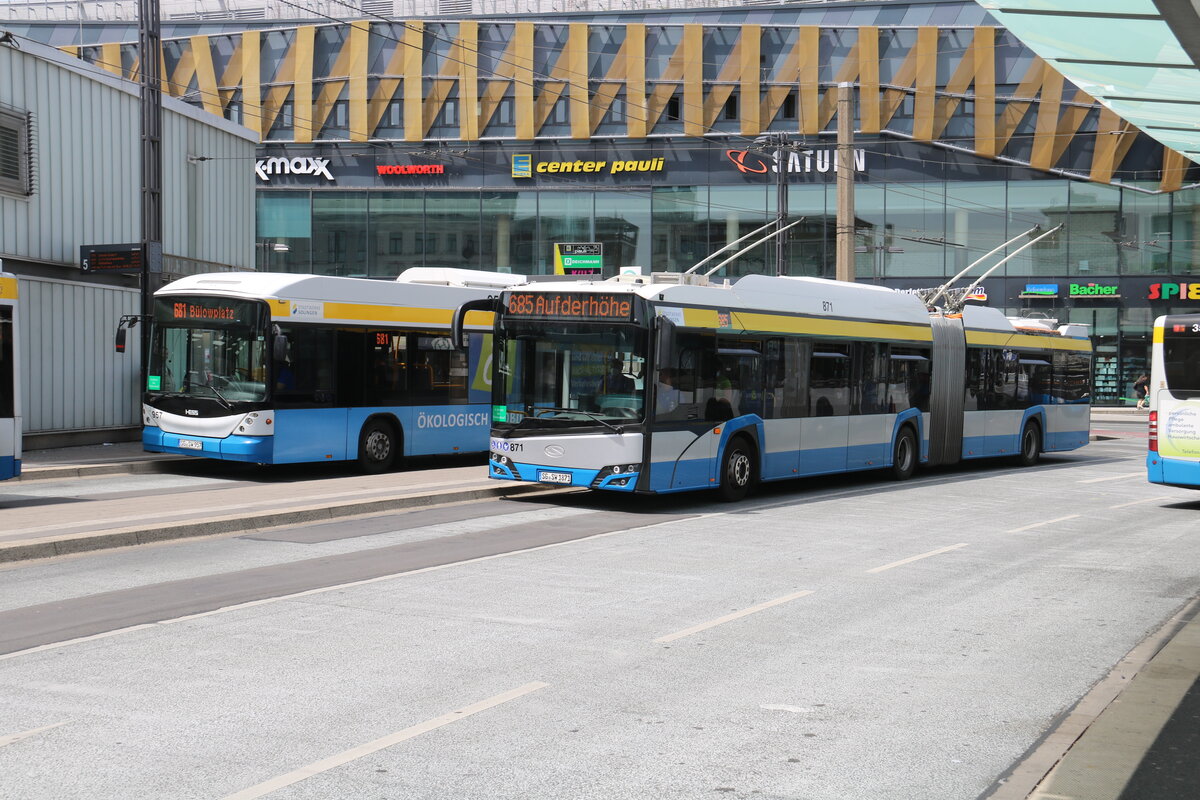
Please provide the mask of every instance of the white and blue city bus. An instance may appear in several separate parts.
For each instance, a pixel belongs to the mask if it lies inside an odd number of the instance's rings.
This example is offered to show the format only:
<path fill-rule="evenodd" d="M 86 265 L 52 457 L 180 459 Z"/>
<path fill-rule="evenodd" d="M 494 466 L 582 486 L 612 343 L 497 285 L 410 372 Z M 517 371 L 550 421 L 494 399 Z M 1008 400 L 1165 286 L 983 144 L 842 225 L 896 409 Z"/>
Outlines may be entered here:
<path fill-rule="evenodd" d="M 918 464 L 949 464 L 962 460 L 1006 455 L 1032 465 L 1043 451 L 1069 451 L 1088 442 L 1091 344 L 1084 327 L 1010 320 L 993 308 L 969 306 L 954 314 L 929 310 L 919 297 L 881 287 L 815 279 L 751 275 L 717 286 L 689 275 L 656 275 L 568 285 L 528 285 L 502 292 L 496 315 L 490 477 L 654 494 L 715 487 L 725 499 L 740 499 L 757 481 L 884 468 L 900 479 L 910 477 Z"/>
<path fill-rule="evenodd" d="M 478 452 L 486 450 L 489 423 L 491 314 L 480 313 L 466 319 L 467 350 L 453 348 L 448 335 L 454 310 L 466 301 L 496 296 L 501 288 L 525 282 L 520 275 L 451 269 L 410 269 L 393 281 L 272 273 L 223 273 L 188 276 L 155 292 L 151 351 L 143 407 L 143 447 L 148 451 L 266 464 L 355 460 L 368 472 L 386 471 L 400 456 Z"/>
<path fill-rule="evenodd" d="M 0 480 L 10 479 L 20 475 L 22 455 L 22 431 L 20 403 L 20 373 L 17 360 L 20 351 L 17 342 L 17 331 L 18 279 L 12 274 L 0 272 Z"/>
<path fill-rule="evenodd" d="M 1200 314 L 1160 316 L 1154 321 L 1151 364 L 1149 443 L 1147 457 L 1148 480 L 1153 483 L 1200 489 Z"/>

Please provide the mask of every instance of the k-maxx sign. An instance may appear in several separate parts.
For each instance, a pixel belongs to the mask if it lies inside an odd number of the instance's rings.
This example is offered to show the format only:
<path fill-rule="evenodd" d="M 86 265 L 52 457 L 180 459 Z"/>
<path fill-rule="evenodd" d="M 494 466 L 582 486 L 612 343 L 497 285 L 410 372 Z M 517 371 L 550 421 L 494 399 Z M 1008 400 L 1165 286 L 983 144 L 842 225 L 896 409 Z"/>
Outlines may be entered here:
<path fill-rule="evenodd" d="M 275 157 L 256 160 L 255 169 L 258 178 L 263 181 L 270 181 L 272 175 L 293 175 L 322 177 L 329 181 L 335 181 L 328 169 L 331 160 L 325 158 L 303 157 L 286 158 L 282 157 Z"/>

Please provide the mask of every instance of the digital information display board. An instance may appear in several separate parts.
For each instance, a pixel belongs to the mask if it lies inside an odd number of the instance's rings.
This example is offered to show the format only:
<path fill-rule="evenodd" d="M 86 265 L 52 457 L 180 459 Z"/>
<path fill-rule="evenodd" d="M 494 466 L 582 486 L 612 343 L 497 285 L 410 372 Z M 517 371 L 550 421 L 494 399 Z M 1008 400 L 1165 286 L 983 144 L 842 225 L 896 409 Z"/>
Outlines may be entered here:
<path fill-rule="evenodd" d="M 140 273 L 143 265 L 142 254 L 142 247 L 140 243 L 123 244 L 84 245 L 80 247 L 80 262 L 83 273 Z M 162 258 L 161 243 L 151 241 L 149 252 L 149 271 L 158 273 L 162 268 Z"/>
<path fill-rule="evenodd" d="M 510 318 L 532 318 L 552 320 L 595 321 L 632 321 L 634 313 L 634 296 L 628 294 L 560 292 L 511 292 L 506 296 L 505 311 Z"/>

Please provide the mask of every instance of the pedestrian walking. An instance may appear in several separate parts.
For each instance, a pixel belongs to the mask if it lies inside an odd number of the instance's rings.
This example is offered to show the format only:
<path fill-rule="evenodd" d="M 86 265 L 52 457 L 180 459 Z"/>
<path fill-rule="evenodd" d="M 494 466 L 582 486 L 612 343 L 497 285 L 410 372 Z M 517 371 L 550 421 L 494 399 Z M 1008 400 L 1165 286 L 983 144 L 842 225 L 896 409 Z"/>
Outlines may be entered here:
<path fill-rule="evenodd" d="M 1136 410 L 1142 410 L 1147 407 L 1149 385 L 1150 379 L 1148 374 L 1143 373 L 1135 382 L 1133 386 L 1135 395 L 1137 399 Z"/>

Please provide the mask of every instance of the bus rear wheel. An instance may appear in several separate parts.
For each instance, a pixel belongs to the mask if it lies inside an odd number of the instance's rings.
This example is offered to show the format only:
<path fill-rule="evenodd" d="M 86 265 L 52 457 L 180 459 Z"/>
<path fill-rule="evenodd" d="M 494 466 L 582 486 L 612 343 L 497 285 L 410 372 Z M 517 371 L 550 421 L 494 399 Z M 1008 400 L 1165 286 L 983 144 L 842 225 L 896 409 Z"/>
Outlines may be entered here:
<path fill-rule="evenodd" d="M 366 473 L 375 474 L 384 472 L 391 468 L 396 459 L 397 439 L 394 429 L 386 422 L 377 419 L 368 421 L 364 426 L 360 434 L 357 460 L 360 467 Z"/>
<path fill-rule="evenodd" d="M 752 447 L 745 438 L 740 436 L 731 440 L 727 446 L 721 464 L 720 480 L 718 491 L 720 499 L 726 502 L 734 502 L 743 499 L 754 485 L 756 479 Z"/>
<path fill-rule="evenodd" d="M 1025 425 L 1021 435 L 1019 450 L 1016 460 L 1020 466 L 1032 466 L 1039 461 L 1042 449 L 1040 425 L 1031 421 Z"/>
<path fill-rule="evenodd" d="M 894 480 L 908 480 L 915 472 L 918 460 L 916 438 L 911 427 L 905 426 L 900 431 L 896 438 L 894 445 L 891 475 Z"/>

